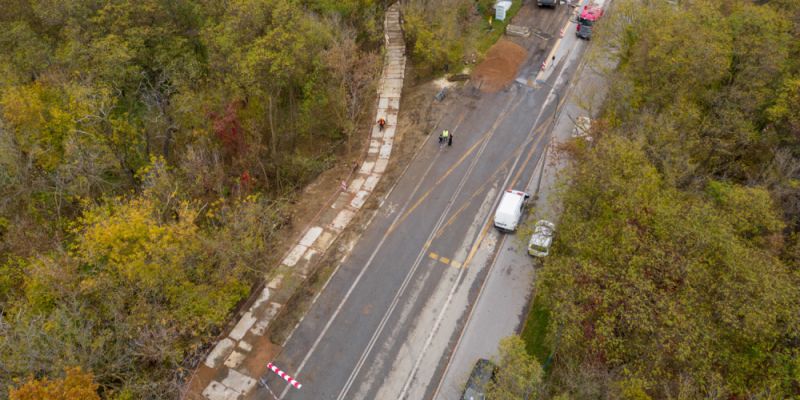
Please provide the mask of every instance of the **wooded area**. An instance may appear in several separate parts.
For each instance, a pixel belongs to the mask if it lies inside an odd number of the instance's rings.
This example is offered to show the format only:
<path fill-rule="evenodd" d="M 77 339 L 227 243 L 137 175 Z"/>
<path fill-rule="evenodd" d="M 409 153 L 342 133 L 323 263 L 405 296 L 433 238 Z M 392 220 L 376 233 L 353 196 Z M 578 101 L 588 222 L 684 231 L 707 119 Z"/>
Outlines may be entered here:
<path fill-rule="evenodd" d="M 358 127 L 369 126 L 381 60 L 383 3 L 370 0 L 244 0 L 224 1 L 188 0 L 98 1 L 0 0 L 0 193 L 0 398 L 33 399 L 86 399 L 88 392 L 115 399 L 176 398 L 193 364 L 274 260 L 276 240 L 291 222 L 286 206 L 295 192 L 341 156 L 357 150 L 352 139 Z"/>
<path fill-rule="evenodd" d="M 597 30 L 597 53 L 618 59 L 618 65 L 607 75 L 610 91 L 601 116 L 593 128 L 594 146 L 571 146 L 574 157 L 562 193 L 564 209 L 554 250 L 538 276 L 538 294 L 549 310 L 548 343 L 555 355 L 544 394 L 579 399 L 794 398 L 800 393 L 800 165 L 800 1 L 785 0 L 756 3 L 742 0 L 661 2 L 634 0 L 617 0 Z"/>
<path fill-rule="evenodd" d="M 502 28 L 493 34 L 488 33 L 489 28 L 488 17 L 493 15 L 494 0 L 408 0 L 402 2 L 404 35 L 416 73 L 419 77 L 426 78 L 442 72 L 459 73 L 464 66 L 465 55 L 483 53 L 502 35 Z"/>
<path fill-rule="evenodd" d="M 372 0 L 114 0 L 0 0 L 0 169 L 0 398 L 144 399 L 177 397 L 192 364 L 265 272 L 290 219 L 288 209 L 292 194 L 343 155 L 356 150 L 355 131 L 369 120 L 380 62 L 383 3 Z M 524 367 L 519 375 L 499 375 L 496 393 L 515 399 L 542 379 L 545 396 L 564 398 L 785 398 L 800 395 L 800 48 L 800 1 L 693 0 L 674 6 L 662 1 L 616 0 L 592 40 L 598 50 L 619 59 L 619 66 L 609 73 L 610 94 L 593 134 L 596 145 L 571 147 L 575 160 L 562 193 L 564 209 L 554 250 L 539 275 L 537 289 L 550 318 L 546 343 L 556 354 L 545 376 L 515 338 L 504 343 L 501 360 Z M 409 1 L 404 3 L 404 26 L 412 58 L 420 76 L 455 67 L 474 46 L 475 23 L 491 0 Z"/>

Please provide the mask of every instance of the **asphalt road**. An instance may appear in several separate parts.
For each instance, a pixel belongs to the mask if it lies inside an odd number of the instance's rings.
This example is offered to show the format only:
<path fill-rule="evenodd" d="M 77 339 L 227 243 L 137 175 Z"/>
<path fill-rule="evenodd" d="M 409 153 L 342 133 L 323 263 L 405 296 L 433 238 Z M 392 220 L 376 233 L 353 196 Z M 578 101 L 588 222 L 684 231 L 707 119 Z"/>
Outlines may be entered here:
<path fill-rule="evenodd" d="M 546 146 L 556 104 L 565 86 L 563 78 L 573 72 L 578 58 L 574 55 L 557 60 L 545 73 L 549 86 L 534 88 L 514 83 L 505 91 L 471 97 L 468 91 L 453 94 L 437 130 L 448 128 L 454 135 L 453 148 L 440 148 L 432 137 L 381 205 L 380 211 L 285 345 L 275 362 L 304 384 L 301 390 L 290 388 L 277 376 L 267 375 L 266 382 L 281 399 L 431 399 L 474 302 L 503 241 L 515 235 L 498 235 L 491 226 L 491 218 L 500 193 L 507 188 L 526 188 L 534 177 L 534 169 Z M 529 4 L 522 9 L 516 22 L 536 28 L 531 38 L 515 40 L 529 50 L 529 57 L 519 77 L 532 80 L 567 20 L 568 7 L 540 10 Z M 273 396 L 261 386 L 250 398 L 267 400 Z M 525 286 L 518 290 L 524 296 Z"/>
<path fill-rule="evenodd" d="M 518 237 L 510 240 L 506 237 L 501 247 L 493 254 L 481 246 L 475 259 L 494 257 L 494 262 L 481 292 L 473 305 L 470 316 L 456 345 L 445 373 L 438 387 L 435 400 L 458 400 L 477 360 L 481 358 L 496 359 L 498 343 L 503 338 L 520 332 L 527 312 L 536 272 L 541 264 L 531 259 L 527 254 L 525 241 Z M 600 106 L 605 93 L 605 80 L 589 68 L 584 68 L 577 77 L 572 69 L 582 57 L 588 42 L 577 39 L 574 35 L 566 35 L 555 52 L 556 60 L 562 60 L 571 68 L 544 74 L 545 82 L 556 82 L 557 86 L 563 84 L 567 77 L 572 77 L 570 87 L 556 118 L 556 122 L 550 133 L 550 149 L 545 159 L 540 161 L 534 174 L 534 180 L 529 183 L 529 191 L 538 195 L 533 204 L 527 223 L 533 225 L 539 218 L 558 222 L 560 199 L 556 197 L 557 173 L 566 166 L 566 160 L 554 150 L 558 144 L 570 140 L 576 119 L 582 116 L 589 116 Z M 570 34 L 576 27 L 571 23 L 567 30 Z"/>

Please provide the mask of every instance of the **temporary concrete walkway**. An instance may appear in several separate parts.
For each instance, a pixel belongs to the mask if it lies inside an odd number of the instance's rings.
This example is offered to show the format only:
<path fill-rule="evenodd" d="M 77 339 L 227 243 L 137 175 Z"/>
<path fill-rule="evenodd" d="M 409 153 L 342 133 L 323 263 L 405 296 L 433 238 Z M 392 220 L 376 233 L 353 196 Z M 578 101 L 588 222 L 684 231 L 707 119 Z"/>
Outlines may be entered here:
<path fill-rule="evenodd" d="M 271 352 L 264 349 L 273 346 L 265 336 L 270 323 L 280 311 L 286 301 L 313 270 L 319 261 L 335 240 L 349 224 L 368 198 L 386 170 L 392 149 L 398 116 L 405 66 L 405 50 L 400 23 L 399 5 L 394 4 L 387 11 L 385 19 L 385 39 L 386 47 L 384 68 L 379 86 L 376 121 L 380 118 L 386 119 L 386 127 L 381 131 L 376 124 L 372 131 L 367 155 L 360 168 L 340 192 L 333 203 L 321 213 L 284 258 L 277 271 L 255 301 L 226 336 L 217 343 L 194 375 L 195 380 L 205 376 L 208 382 L 200 382 L 203 397 L 210 400 L 234 400 L 243 398 L 254 389 L 259 377 L 267 371 L 265 356 Z"/>

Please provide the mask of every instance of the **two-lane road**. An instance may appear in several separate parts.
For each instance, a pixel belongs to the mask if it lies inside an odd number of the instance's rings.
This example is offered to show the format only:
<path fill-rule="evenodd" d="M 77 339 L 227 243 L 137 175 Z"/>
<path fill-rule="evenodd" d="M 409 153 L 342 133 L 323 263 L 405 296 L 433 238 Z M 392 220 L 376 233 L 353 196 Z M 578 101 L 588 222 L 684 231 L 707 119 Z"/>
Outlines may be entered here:
<path fill-rule="evenodd" d="M 502 244 L 504 236 L 489 235 L 494 208 L 502 191 L 508 188 L 527 188 L 545 146 L 559 90 L 563 90 L 563 78 L 574 71 L 574 57 L 566 57 L 548 70 L 550 87 L 535 89 L 513 83 L 507 91 L 483 95 L 477 100 L 465 96 L 453 98 L 437 130 L 446 128 L 455 134 L 453 147 L 440 148 L 432 136 L 383 202 L 379 211 L 352 252 L 337 271 L 292 335 L 275 362 L 305 384 L 301 390 L 289 389 L 277 376 L 267 375 L 267 383 L 284 399 L 418 399 L 431 397 L 479 289 L 493 260 L 478 260 L 477 250 Z M 535 70 L 548 54 L 547 34 L 557 37 L 566 20 L 567 6 L 556 11 L 523 9 L 538 25 L 540 35 L 521 41 L 532 54 L 522 75 Z M 260 387 L 250 398 L 267 400 L 272 395 Z"/>

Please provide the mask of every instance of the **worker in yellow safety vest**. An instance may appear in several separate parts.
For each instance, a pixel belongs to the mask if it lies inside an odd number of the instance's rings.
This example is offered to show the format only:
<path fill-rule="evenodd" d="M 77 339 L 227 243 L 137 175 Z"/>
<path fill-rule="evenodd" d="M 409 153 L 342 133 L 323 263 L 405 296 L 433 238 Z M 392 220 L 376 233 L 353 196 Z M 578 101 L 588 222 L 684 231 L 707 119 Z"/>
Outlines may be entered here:
<path fill-rule="evenodd" d="M 449 140 L 450 134 L 448 130 L 443 130 L 439 138 L 439 143 L 441 144 L 444 142 Z"/>

